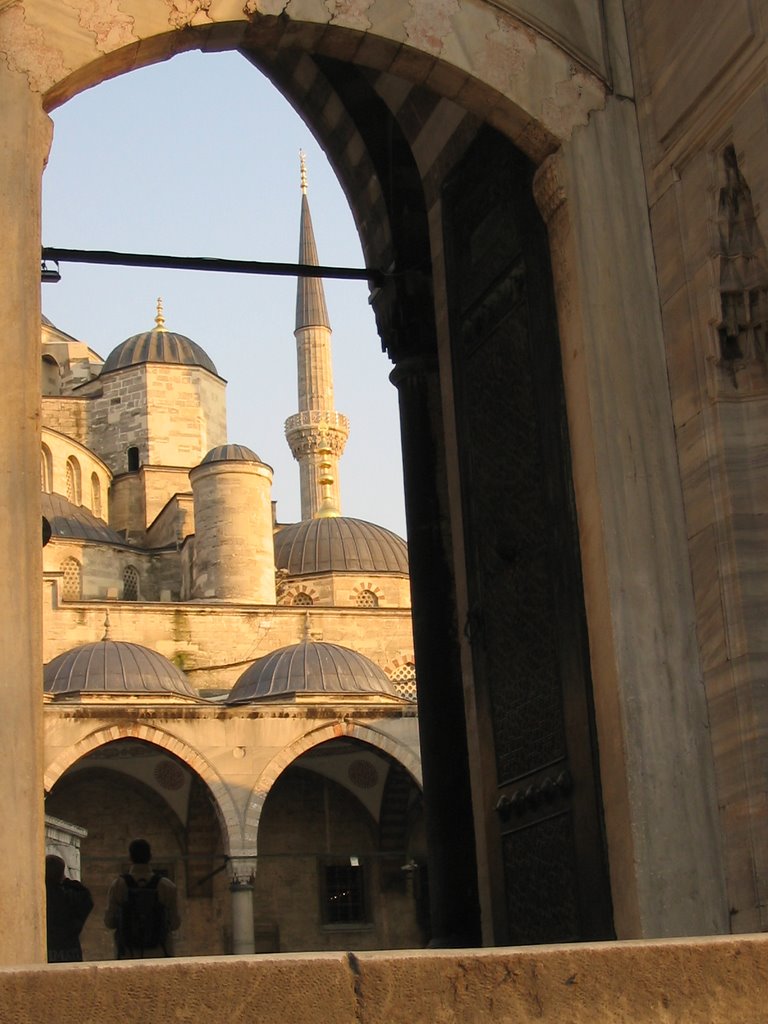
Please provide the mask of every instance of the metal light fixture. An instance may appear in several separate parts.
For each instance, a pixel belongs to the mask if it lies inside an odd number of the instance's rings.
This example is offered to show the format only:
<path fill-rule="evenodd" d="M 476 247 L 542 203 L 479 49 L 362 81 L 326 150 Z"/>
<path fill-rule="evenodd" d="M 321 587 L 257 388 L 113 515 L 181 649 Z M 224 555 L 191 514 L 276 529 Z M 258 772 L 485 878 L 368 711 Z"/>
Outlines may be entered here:
<path fill-rule="evenodd" d="M 58 261 L 50 261 L 54 265 L 49 267 L 49 261 L 44 259 L 41 262 L 41 282 L 46 283 L 56 283 L 60 281 L 61 277 Z"/>

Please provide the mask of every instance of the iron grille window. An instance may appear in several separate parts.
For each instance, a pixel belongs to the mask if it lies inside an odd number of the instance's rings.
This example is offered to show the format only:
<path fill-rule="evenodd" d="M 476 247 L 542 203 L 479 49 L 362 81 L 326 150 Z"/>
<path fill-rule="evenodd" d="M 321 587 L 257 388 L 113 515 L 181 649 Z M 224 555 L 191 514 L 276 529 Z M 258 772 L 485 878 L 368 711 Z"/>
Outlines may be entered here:
<path fill-rule="evenodd" d="M 82 597 L 82 577 L 80 564 L 74 557 L 68 557 L 62 563 L 61 568 L 63 576 L 62 591 L 62 596 L 63 600 L 70 600 L 79 601 Z"/>
<path fill-rule="evenodd" d="M 123 599 L 126 601 L 137 601 L 139 594 L 139 577 L 138 572 L 132 565 L 125 568 L 123 575 Z"/>
<path fill-rule="evenodd" d="M 367 921 L 365 902 L 364 875 L 363 867 L 358 863 L 337 863 L 324 866 L 324 894 L 323 919 L 325 924 L 361 924 Z"/>
<path fill-rule="evenodd" d="M 416 677 L 415 663 L 407 663 L 399 666 L 391 673 L 390 678 L 394 685 L 397 695 L 415 702 L 417 698 Z"/>

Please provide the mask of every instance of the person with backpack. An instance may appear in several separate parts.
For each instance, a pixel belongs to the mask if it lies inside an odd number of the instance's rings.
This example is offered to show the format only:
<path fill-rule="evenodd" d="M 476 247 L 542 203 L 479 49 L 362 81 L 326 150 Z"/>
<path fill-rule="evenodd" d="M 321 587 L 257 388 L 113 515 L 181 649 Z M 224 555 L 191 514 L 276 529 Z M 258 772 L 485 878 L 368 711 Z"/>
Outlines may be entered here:
<path fill-rule="evenodd" d="M 118 876 L 110 887 L 104 919 L 107 927 L 114 930 L 116 955 L 120 959 L 152 958 L 174 955 L 172 932 L 178 929 L 181 923 L 177 905 L 177 890 L 173 882 L 151 868 L 151 846 L 145 839 L 135 839 L 129 844 L 130 871 Z"/>
<path fill-rule="evenodd" d="M 80 962 L 83 958 L 79 935 L 94 905 L 89 890 L 79 881 L 66 877 L 66 863 L 59 855 L 49 854 L 45 859 L 47 954 L 48 962 Z"/>

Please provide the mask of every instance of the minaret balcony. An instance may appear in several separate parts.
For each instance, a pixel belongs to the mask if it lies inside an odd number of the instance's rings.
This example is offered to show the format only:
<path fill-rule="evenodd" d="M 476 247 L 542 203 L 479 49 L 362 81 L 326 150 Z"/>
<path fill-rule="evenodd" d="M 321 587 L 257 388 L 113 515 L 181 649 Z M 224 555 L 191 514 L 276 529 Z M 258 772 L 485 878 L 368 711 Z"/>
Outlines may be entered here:
<path fill-rule="evenodd" d="M 348 417 L 335 411 L 317 410 L 305 410 L 288 417 L 285 423 L 286 438 L 295 433 L 303 433 L 316 430 L 322 432 L 329 430 L 349 436 L 349 422 Z"/>

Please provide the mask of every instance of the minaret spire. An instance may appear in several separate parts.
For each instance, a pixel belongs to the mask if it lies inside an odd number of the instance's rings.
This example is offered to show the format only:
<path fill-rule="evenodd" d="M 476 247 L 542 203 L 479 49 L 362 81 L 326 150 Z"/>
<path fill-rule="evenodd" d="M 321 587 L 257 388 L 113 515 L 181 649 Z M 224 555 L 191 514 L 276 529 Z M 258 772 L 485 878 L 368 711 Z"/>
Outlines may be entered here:
<path fill-rule="evenodd" d="M 289 445 L 300 466 L 301 510 L 302 520 L 340 515 L 340 492 L 338 478 L 338 462 L 343 452 L 349 433 L 348 419 L 334 409 L 332 366 L 331 359 L 331 330 L 322 281 L 320 277 L 300 277 L 297 284 L 295 334 L 297 350 L 299 412 L 286 420 L 285 431 Z M 299 250 L 299 263 L 314 266 L 319 263 L 307 196 L 306 155 L 300 151 L 301 183 L 301 208 Z"/>

